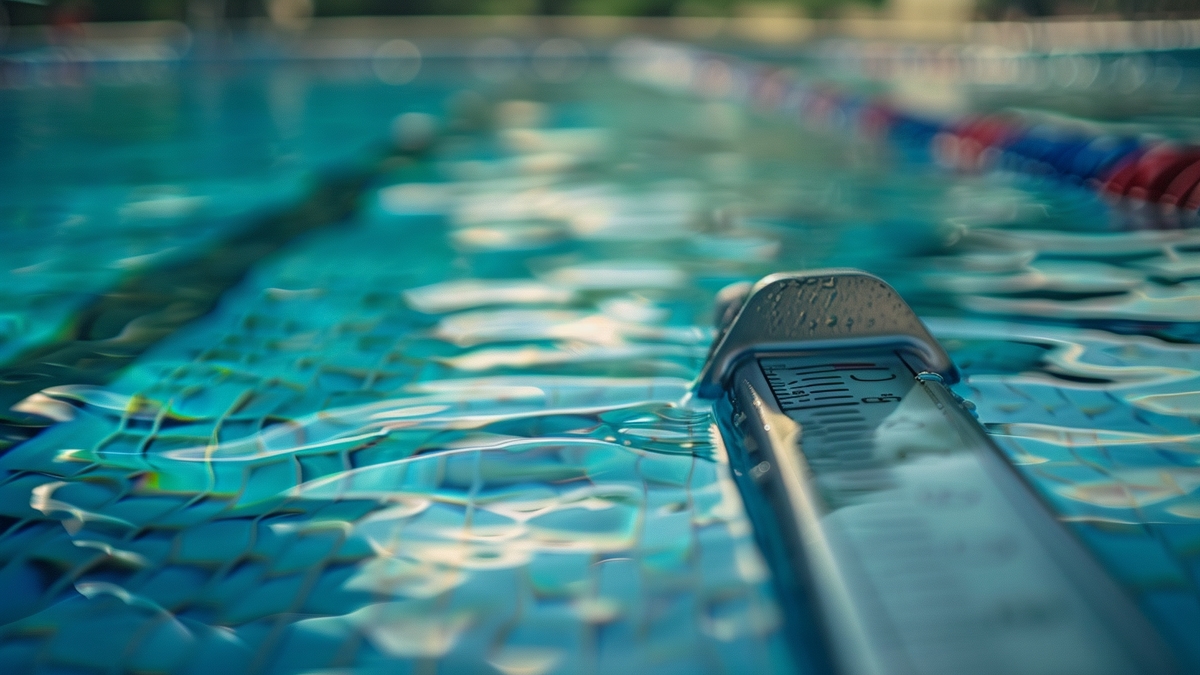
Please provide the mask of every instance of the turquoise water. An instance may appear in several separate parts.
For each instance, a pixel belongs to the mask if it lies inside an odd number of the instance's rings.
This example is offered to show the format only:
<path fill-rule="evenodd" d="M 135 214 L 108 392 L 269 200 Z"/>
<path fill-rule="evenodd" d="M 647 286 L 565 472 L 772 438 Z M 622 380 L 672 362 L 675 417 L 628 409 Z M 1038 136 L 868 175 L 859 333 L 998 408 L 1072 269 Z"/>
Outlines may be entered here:
<path fill-rule="evenodd" d="M 330 673 L 792 673 L 780 606 L 707 409 L 686 396 L 709 348 L 713 295 L 725 284 L 787 269 L 858 266 L 891 281 L 926 319 L 966 375 L 959 388 L 1006 451 L 1182 650 L 1200 628 L 1199 351 L 1193 344 L 1200 315 L 1200 235 L 1185 229 L 1134 229 L 1145 222 L 1078 188 L 1012 174 L 956 175 L 894 156 L 887 148 L 728 105 L 661 94 L 618 80 L 599 62 L 569 83 L 547 83 L 533 71 L 482 79 L 455 62 L 429 67 L 403 87 L 381 84 L 368 64 L 176 65 L 134 84 L 102 79 L 5 91 L 4 194 L 6 288 L 0 300 L 8 388 L 22 391 L 1 462 L 0 658 L 13 672 Z M 78 328 L 79 315 L 109 317 L 131 297 L 151 311 L 95 334 Z M 53 344 L 88 342 L 87 371 L 53 367 Z M 206 293 L 214 307 L 168 321 L 173 306 Z M 334 183 L 354 198 L 319 219 Z M 215 290 L 193 279 L 229 279 Z"/>

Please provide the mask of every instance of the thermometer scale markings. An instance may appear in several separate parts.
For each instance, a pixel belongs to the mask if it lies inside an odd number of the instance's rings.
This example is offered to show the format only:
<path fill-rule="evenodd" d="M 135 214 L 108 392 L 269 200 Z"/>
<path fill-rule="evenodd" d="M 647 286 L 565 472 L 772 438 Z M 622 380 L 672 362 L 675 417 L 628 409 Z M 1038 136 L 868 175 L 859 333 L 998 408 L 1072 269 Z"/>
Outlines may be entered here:
<path fill-rule="evenodd" d="M 802 425 L 805 441 L 804 453 L 815 469 L 847 469 L 851 465 L 873 464 L 872 444 L 875 431 L 911 388 L 913 375 L 895 355 L 890 359 L 877 359 L 847 362 L 829 362 L 807 363 L 790 357 L 760 359 L 763 373 L 783 412 Z M 836 401 L 827 400 L 828 396 L 838 396 Z"/>
<path fill-rule="evenodd" d="M 897 374 L 886 366 L 870 362 L 837 363 L 801 366 L 785 359 L 766 359 L 762 362 L 764 373 L 784 412 L 820 408 L 853 406 L 863 403 L 885 403 L 898 402 L 900 398 L 890 391 L 875 391 L 873 396 L 857 396 L 851 387 L 860 388 L 862 383 L 891 382 L 897 380 Z"/>

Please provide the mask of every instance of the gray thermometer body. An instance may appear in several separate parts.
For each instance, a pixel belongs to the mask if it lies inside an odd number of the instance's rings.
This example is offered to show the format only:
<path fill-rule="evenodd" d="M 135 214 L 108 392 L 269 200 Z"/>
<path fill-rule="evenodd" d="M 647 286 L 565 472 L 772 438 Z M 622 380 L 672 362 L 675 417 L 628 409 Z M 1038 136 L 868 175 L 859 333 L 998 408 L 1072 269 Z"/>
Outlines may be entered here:
<path fill-rule="evenodd" d="M 783 593 L 797 600 L 788 612 L 801 661 L 812 671 L 832 670 L 847 675 L 1112 675 L 1177 672 L 1169 654 L 1139 610 L 1029 488 L 946 383 L 957 376 L 947 356 L 894 291 L 878 279 L 857 271 L 829 271 L 769 278 L 752 291 L 716 345 L 698 389 L 712 398 L 737 480 Z M 893 315 L 871 323 L 866 302 L 885 306 Z M 835 325 L 849 317 L 865 327 L 862 335 Z"/>

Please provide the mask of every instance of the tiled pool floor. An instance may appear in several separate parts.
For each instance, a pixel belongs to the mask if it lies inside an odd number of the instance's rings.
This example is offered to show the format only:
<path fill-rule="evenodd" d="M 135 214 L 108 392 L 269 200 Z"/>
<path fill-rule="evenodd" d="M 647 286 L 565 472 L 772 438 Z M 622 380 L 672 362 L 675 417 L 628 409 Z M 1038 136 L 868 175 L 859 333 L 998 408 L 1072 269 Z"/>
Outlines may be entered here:
<path fill-rule="evenodd" d="M 448 66 L 401 88 L 379 84 L 368 67 L 299 66 L 175 72 L 130 91 L 44 89 L 19 91 L 5 114 L 24 125 L 3 174 L 22 175 L 28 190 L 7 193 L 4 262 L 13 281 L 0 301 L 1 355 L 14 364 L 39 345 L 79 338 L 72 317 L 137 274 L 152 282 L 165 269 L 217 269 L 235 237 L 327 184 L 333 168 L 359 176 L 357 206 L 324 226 L 281 229 L 233 286 L 211 292 L 216 309 L 138 345 L 127 367 L 90 380 L 55 371 L 18 409 L 56 423 L 1 455 L 0 660 L 20 672 L 745 673 L 792 672 L 778 601 L 707 410 L 685 396 L 709 348 L 712 296 L 727 283 L 788 269 L 854 265 L 888 278 L 927 319 L 967 376 L 960 387 L 1006 450 L 1179 645 L 1200 626 L 1200 464 L 1196 463 L 1200 354 L 1196 349 L 1195 230 L 1125 230 L 1121 214 L 1082 189 L 1010 175 L 963 176 L 904 161 L 860 140 L 811 132 L 731 105 L 667 96 L 620 82 L 598 65 L 574 83 L 550 85 L 529 77 L 483 84 Z M 173 131 L 136 139 L 103 135 L 138 101 Z M 100 360 L 148 325 L 145 317 L 109 330 L 92 352 Z M 437 128 L 429 148 L 388 151 L 393 117 L 402 136 Z M 169 313 L 190 287 L 185 279 L 154 310 Z M 79 111 L 97 130 L 78 138 Z"/>

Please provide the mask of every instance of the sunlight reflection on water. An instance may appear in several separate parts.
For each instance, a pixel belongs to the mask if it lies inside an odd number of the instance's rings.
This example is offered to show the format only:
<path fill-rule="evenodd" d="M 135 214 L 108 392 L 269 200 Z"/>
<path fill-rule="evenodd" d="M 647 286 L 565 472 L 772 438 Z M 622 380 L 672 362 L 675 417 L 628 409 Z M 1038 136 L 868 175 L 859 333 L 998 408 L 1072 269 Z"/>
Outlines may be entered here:
<path fill-rule="evenodd" d="M 506 675 L 591 672 L 790 672 L 777 601 L 708 411 L 686 397 L 708 348 L 712 296 L 724 284 L 784 269 L 854 265 L 886 276 L 925 314 L 967 377 L 959 388 L 1010 456 L 1159 619 L 1181 625 L 1200 615 L 1195 574 L 1200 528 L 1199 352 L 1189 344 L 1199 321 L 1189 231 L 1090 232 L 1085 225 L 1115 219 L 1105 204 L 1072 188 L 1009 176 L 951 176 L 929 167 L 894 166 L 851 142 L 808 134 L 743 111 L 644 92 L 594 73 L 573 86 L 491 91 L 498 131 L 473 129 L 450 112 L 430 157 L 404 156 L 374 182 L 353 222 L 298 238 L 226 294 L 215 312 L 166 338 L 110 384 L 54 386 L 24 401 L 22 409 L 60 422 L 2 456 L 0 586 L 6 589 L 0 658 L 18 664 L 179 672 L 500 672 Z M 211 203 L 154 199 L 127 203 L 123 216 L 185 219 Z M 182 248 L 200 246 L 184 226 L 169 241 Z M 49 279 L 51 272 L 22 266 L 11 273 Z M 31 322 L 42 320 L 14 305 L 0 309 Z M 71 243 L 62 260 L 83 254 Z"/>

